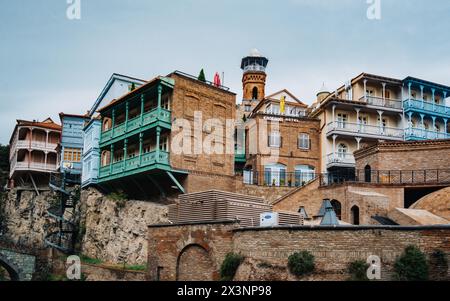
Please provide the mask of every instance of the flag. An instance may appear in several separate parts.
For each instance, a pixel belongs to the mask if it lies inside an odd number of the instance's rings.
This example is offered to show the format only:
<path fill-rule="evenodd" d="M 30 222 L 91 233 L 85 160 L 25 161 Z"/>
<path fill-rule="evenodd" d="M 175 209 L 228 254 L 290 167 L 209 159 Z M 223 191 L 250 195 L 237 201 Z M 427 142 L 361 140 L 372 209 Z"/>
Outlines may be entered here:
<path fill-rule="evenodd" d="M 280 106 L 280 113 L 284 114 L 285 112 L 285 107 L 286 97 L 284 96 L 281 97 Z"/>
<path fill-rule="evenodd" d="M 221 85 L 221 80 L 219 75 L 216 71 L 216 73 L 214 77 L 214 85 L 218 87 L 222 86 Z"/>

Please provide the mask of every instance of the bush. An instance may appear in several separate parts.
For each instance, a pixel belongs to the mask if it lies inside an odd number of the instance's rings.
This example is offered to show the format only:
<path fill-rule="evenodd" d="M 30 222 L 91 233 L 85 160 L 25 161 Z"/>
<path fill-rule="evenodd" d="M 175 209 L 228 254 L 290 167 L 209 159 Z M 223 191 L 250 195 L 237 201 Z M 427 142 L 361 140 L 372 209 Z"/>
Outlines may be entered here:
<path fill-rule="evenodd" d="M 349 281 L 368 281 L 367 272 L 370 266 L 369 264 L 362 260 L 358 260 L 350 263 L 349 262 L 348 268 L 348 272 L 350 275 Z"/>
<path fill-rule="evenodd" d="M 432 257 L 436 265 L 448 268 L 448 261 L 445 252 L 444 252 L 441 250 L 436 250 L 432 253 Z"/>
<path fill-rule="evenodd" d="M 306 251 L 301 251 L 303 252 L 297 252 L 289 256 L 288 261 L 288 267 L 291 273 L 299 277 L 310 273 L 314 271 L 315 268 L 314 257 L 310 252 Z"/>
<path fill-rule="evenodd" d="M 238 254 L 230 253 L 228 253 L 225 258 L 221 266 L 220 272 L 221 280 L 224 281 L 232 281 L 238 268 L 243 261 L 244 257 Z"/>
<path fill-rule="evenodd" d="M 395 278 L 401 281 L 424 281 L 428 280 L 429 272 L 428 262 L 427 261 L 424 253 L 423 253 L 415 246 L 408 246 L 400 257 L 397 258 L 394 264 Z"/>

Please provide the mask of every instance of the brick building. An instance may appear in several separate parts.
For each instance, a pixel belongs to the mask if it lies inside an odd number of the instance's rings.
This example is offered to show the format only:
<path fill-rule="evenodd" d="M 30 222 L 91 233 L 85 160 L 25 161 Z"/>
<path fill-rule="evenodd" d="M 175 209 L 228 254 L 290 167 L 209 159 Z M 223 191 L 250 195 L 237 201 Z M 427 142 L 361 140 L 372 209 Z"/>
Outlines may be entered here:
<path fill-rule="evenodd" d="M 162 195 L 178 192 L 192 192 L 204 190 L 208 187 L 214 187 L 227 191 L 234 191 L 234 152 L 226 152 L 227 146 L 231 145 L 232 151 L 234 146 L 233 127 L 230 135 L 226 130 L 216 131 L 215 125 L 225 126 L 227 120 L 235 120 L 235 94 L 222 87 L 218 87 L 208 82 L 202 82 L 189 75 L 177 71 L 165 77 L 158 77 L 105 106 L 99 110 L 102 120 L 102 130 L 100 142 L 101 162 L 98 184 L 108 190 L 120 189 L 141 198 L 158 192 Z M 201 149 L 206 136 L 214 137 L 213 146 L 221 145 L 221 152 L 216 149 L 210 154 Z M 181 144 L 172 143 L 175 139 L 182 140 Z M 174 150 L 171 146 L 176 144 L 180 149 Z M 200 128 L 196 128 L 196 122 L 200 122 Z"/>

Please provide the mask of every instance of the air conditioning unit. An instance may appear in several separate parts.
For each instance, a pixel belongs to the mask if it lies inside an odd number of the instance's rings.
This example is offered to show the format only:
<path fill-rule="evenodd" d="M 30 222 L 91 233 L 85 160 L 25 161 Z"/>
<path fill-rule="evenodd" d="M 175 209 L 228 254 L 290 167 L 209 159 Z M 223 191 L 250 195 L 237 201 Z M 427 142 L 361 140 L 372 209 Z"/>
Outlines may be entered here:
<path fill-rule="evenodd" d="M 269 227 L 278 226 L 279 224 L 279 218 L 278 213 L 275 213 L 271 212 L 269 213 L 264 213 L 260 214 L 260 226 L 263 227 Z"/>

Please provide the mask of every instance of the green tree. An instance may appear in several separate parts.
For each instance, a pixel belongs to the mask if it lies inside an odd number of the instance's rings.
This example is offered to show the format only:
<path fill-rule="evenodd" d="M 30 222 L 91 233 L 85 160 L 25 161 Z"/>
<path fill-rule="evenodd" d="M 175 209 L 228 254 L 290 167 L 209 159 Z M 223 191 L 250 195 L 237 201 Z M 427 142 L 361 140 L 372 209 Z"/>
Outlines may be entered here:
<path fill-rule="evenodd" d="M 301 251 L 303 252 L 297 252 L 289 256 L 288 261 L 288 267 L 291 273 L 298 277 L 309 274 L 313 272 L 315 268 L 315 258 L 310 252 L 306 251 Z"/>
<path fill-rule="evenodd" d="M 395 278 L 401 281 L 424 281 L 428 280 L 429 272 L 429 267 L 424 253 L 422 253 L 418 247 L 412 245 L 407 247 L 406 247 L 404 252 L 401 256 L 397 258 L 394 264 Z"/>
<path fill-rule="evenodd" d="M 220 270 L 221 280 L 224 281 L 232 281 L 238 268 L 243 261 L 244 257 L 238 254 L 230 253 L 228 253 L 225 258 L 221 266 Z"/>
<path fill-rule="evenodd" d="M 201 69 L 200 74 L 199 72 L 198 80 L 205 82 L 206 82 L 206 78 L 205 76 L 204 69 Z"/>

